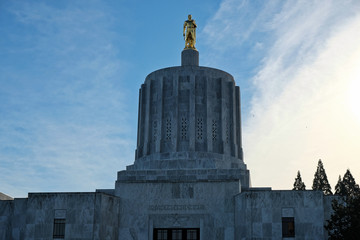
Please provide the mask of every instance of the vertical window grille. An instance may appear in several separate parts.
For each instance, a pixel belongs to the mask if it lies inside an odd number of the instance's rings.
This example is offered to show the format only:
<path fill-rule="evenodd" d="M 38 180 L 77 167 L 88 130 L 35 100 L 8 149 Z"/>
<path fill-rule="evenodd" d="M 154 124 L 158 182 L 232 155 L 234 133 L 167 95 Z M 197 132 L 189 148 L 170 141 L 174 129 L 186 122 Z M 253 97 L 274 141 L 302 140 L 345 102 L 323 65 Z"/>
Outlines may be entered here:
<path fill-rule="evenodd" d="M 201 118 L 197 118 L 197 140 L 202 140 L 203 138 L 203 119 Z"/>
<path fill-rule="evenodd" d="M 54 219 L 53 234 L 53 238 L 62 239 L 66 238 L 65 237 L 65 219 Z"/>
<path fill-rule="evenodd" d="M 172 119 L 168 118 L 166 120 L 166 140 L 171 140 L 172 128 L 171 124 L 171 120 Z"/>
<path fill-rule="evenodd" d="M 181 120 L 181 138 L 182 140 L 186 140 L 187 138 L 187 127 L 188 129 L 187 123 L 187 119 L 183 117 Z"/>
<path fill-rule="evenodd" d="M 213 141 L 216 141 L 217 139 L 217 124 L 216 120 L 212 120 L 212 137 Z"/>
<path fill-rule="evenodd" d="M 282 237 L 295 237 L 295 230 L 294 217 L 282 217 Z"/>

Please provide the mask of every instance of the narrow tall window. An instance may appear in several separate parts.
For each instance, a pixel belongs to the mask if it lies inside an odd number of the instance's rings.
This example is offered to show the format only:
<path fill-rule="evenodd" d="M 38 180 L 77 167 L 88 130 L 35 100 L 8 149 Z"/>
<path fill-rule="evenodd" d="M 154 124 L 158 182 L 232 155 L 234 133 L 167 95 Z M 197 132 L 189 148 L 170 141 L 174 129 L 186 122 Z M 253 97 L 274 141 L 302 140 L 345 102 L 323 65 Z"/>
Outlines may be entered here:
<path fill-rule="evenodd" d="M 166 140 L 170 141 L 171 140 L 172 128 L 171 120 L 172 119 L 168 118 L 166 120 Z"/>
<path fill-rule="evenodd" d="M 65 237 L 65 219 L 54 219 L 53 234 L 53 238 L 62 239 L 66 238 Z"/>
<path fill-rule="evenodd" d="M 201 118 L 197 118 L 197 140 L 199 140 L 199 141 L 203 139 L 203 119 Z"/>
<path fill-rule="evenodd" d="M 294 217 L 282 217 L 282 237 L 295 237 L 295 230 Z"/>
<path fill-rule="evenodd" d="M 187 127 L 188 129 L 187 122 L 187 118 L 183 117 L 182 116 L 181 123 L 181 138 L 182 140 L 186 140 L 187 138 Z"/>
<path fill-rule="evenodd" d="M 217 124 L 216 120 L 212 120 L 212 137 L 213 141 L 216 141 L 217 139 Z"/>

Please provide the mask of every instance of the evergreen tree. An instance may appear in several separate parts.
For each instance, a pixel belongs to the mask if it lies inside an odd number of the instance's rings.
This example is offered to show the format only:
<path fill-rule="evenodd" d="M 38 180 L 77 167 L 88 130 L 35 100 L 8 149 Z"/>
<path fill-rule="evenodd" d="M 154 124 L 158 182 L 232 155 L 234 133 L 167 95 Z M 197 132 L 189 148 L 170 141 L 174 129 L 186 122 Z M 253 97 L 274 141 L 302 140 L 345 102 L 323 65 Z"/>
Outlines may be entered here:
<path fill-rule="evenodd" d="M 346 196 L 347 192 L 340 175 L 339 174 L 339 178 L 337 183 L 335 187 L 335 194 L 338 195 L 342 196 Z"/>
<path fill-rule="evenodd" d="M 332 204 L 333 212 L 325 227 L 328 232 L 330 240 L 346 239 L 347 240 L 355 240 L 360 239 L 360 192 L 359 187 L 352 175 L 350 171 L 351 170 L 347 170 L 342 180 L 339 175 L 339 180 L 336 186 L 336 194 L 337 194 L 343 197 L 333 200 Z"/>
<path fill-rule="evenodd" d="M 331 215 L 330 220 L 327 220 L 327 225 L 326 223 L 325 228 L 328 232 L 329 238 L 331 240 L 356 240 L 360 239 L 360 194 L 358 193 L 352 196 L 345 196 L 342 198 L 333 200 L 332 204 L 333 212 Z"/>
<path fill-rule="evenodd" d="M 297 177 L 295 179 L 294 186 L 293 184 L 294 188 L 291 190 L 305 190 L 306 187 L 303 181 L 302 180 L 301 175 L 299 170 L 297 173 Z"/>
<path fill-rule="evenodd" d="M 345 189 L 346 195 L 346 196 L 353 197 L 359 194 L 359 186 L 360 185 L 356 184 L 355 180 L 352 175 L 349 169 L 348 168 L 346 172 L 344 175 L 342 182 Z"/>
<path fill-rule="evenodd" d="M 326 173 L 322 163 L 321 159 L 319 159 L 317 169 L 314 175 L 314 178 L 312 188 L 314 190 L 321 190 L 326 195 L 330 195 L 332 194 L 331 187 L 328 181 Z"/>

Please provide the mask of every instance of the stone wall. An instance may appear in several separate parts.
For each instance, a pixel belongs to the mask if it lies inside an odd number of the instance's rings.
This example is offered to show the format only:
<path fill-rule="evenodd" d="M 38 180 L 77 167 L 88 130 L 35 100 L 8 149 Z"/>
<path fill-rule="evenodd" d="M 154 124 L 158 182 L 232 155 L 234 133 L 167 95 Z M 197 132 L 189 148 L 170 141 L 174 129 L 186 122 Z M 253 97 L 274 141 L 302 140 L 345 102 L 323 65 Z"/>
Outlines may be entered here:
<path fill-rule="evenodd" d="M 22 199 L 15 199 L 11 201 L 0 201 L 0 239 L 52 239 L 53 235 L 54 219 L 65 219 L 65 235 L 66 239 L 116 239 L 118 234 L 118 222 L 120 203 L 118 198 L 101 193 L 29 193 L 29 197 Z"/>
<path fill-rule="evenodd" d="M 104 194 L 96 194 L 95 212 L 94 223 L 94 234 L 93 239 L 118 239 L 119 220 L 120 216 L 120 200 L 116 197 Z"/>
<path fill-rule="evenodd" d="M 65 218 L 66 225 L 65 230 L 65 236 L 71 236 L 70 239 L 87 239 L 92 238 L 93 233 L 95 208 L 95 193 L 89 193 L 29 193 L 27 211 L 26 215 L 27 219 L 26 224 L 27 238 L 43 239 L 52 238 L 54 221 L 56 215 L 60 214 L 59 218 Z"/>
<path fill-rule="evenodd" d="M 11 223 L 13 215 L 13 210 L 14 206 L 13 205 L 13 201 L 9 200 L 0 200 L 0 239 L 11 239 L 11 235 L 12 229 Z"/>
<path fill-rule="evenodd" d="M 325 218 L 324 213 L 329 210 L 324 208 L 324 197 L 322 191 L 278 191 L 250 191 L 241 193 L 235 197 L 235 205 L 236 239 L 282 239 L 282 217 L 293 217 L 295 225 L 295 235 L 296 239 L 304 239 L 313 240 L 326 239 L 324 227 Z"/>

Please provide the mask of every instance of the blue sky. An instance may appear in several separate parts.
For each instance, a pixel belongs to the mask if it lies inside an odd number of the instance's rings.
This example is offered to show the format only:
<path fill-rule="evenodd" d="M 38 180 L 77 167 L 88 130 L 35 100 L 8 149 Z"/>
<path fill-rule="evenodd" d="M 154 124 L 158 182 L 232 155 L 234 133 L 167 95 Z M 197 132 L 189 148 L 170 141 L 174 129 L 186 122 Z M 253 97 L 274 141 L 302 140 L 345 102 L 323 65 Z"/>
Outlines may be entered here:
<path fill-rule="evenodd" d="M 212 1 L 36 1 L 4 1 L 0 3 L 0 191 L 15 197 L 26 197 L 28 192 L 69 191 L 91 191 L 102 188 L 113 188 L 117 172 L 133 163 L 136 140 L 138 90 L 147 74 L 160 68 L 179 65 L 184 42 L 182 38 L 182 25 L 188 14 L 192 14 L 198 25 L 196 46 L 200 53 L 200 65 L 222 69 L 232 74 L 241 88 L 245 161 L 251 172 L 252 186 L 270 186 L 274 189 L 290 189 L 299 169 L 307 188 L 311 187 L 318 159 L 322 159 L 333 189 L 339 175 L 350 169 L 356 180 L 360 182 L 360 1 L 252 1 L 234 0 Z"/>

